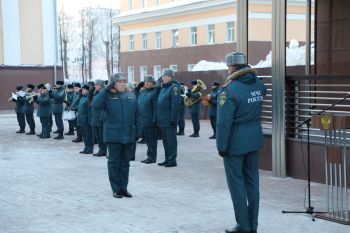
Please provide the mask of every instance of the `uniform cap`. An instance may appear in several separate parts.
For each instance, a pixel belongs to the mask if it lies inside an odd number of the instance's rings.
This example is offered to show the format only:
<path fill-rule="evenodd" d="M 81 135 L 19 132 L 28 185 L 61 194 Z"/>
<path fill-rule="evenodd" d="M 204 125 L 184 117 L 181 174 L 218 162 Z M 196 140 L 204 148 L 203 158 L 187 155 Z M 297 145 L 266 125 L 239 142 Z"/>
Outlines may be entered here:
<path fill-rule="evenodd" d="M 58 80 L 57 82 L 56 80 L 56 85 L 64 85 L 64 81 Z"/>
<path fill-rule="evenodd" d="M 19 85 L 17 85 L 16 87 L 16 91 L 17 89 L 19 91 L 23 89 L 23 86 Z"/>
<path fill-rule="evenodd" d="M 174 73 L 172 69 L 167 68 L 163 70 L 163 72 L 162 76 L 165 76 L 174 77 Z"/>
<path fill-rule="evenodd" d="M 95 80 L 95 85 L 97 85 L 103 87 L 104 87 L 105 83 L 105 81 L 103 80 L 97 79 L 99 80 Z"/>
<path fill-rule="evenodd" d="M 27 87 L 27 88 L 34 89 L 36 87 L 32 84 L 28 84 Z"/>
<path fill-rule="evenodd" d="M 245 65 L 246 63 L 246 55 L 244 53 L 240 52 L 232 52 L 234 53 L 227 54 L 225 58 L 226 61 L 226 65 L 229 66 Z"/>
<path fill-rule="evenodd" d="M 122 80 L 126 80 L 124 76 L 124 73 L 120 72 L 119 73 L 115 73 L 111 75 L 110 80 L 111 83 L 116 82 Z"/>

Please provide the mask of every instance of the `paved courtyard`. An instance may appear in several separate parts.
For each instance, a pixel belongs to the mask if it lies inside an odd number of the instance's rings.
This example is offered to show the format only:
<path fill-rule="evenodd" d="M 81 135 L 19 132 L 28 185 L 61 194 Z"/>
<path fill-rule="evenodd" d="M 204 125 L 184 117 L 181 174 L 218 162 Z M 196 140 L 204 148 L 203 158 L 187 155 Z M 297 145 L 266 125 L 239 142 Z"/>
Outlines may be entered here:
<path fill-rule="evenodd" d="M 138 144 L 136 157 L 136 161 L 131 163 L 129 189 L 134 197 L 130 199 L 117 199 L 112 197 L 107 174 L 107 159 L 78 154 L 83 148 L 83 144 L 72 143 L 73 136 L 67 136 L 61 141 L 50 139 L 42 140 L 35 136 L 19 135 L 14 132 L 18 130 L 15 114 L 11 111 L 0 111 L 0 233 L 7 233 L 124 233 L 185 233 L 200 232 L 209 233 L 224 232 L 225 227 L 233 226 L 235 222 L 232 206 L 224 174 L 222 159 L 216 154 L 215 141 L 207 139 L 212 134 L 208 121 L 201 121 L 201 137 L 196 139 L 187 137 L 192 132 L 190 122 L 186 121 L 186 136 L 178 137 L 178 168 L 166 168 L 155 165 L 146 165 L 138 162 L 145 158 L 146 146 Z M 350 227 L 318 219 L 313 223 L 310 216 L 303 214 L 281 214 L 281 210 L 304 210 L 304 192 L 306 181 L 289 178 L 283 179 L 273 177 L 270 171 L 260 171 L 261 200 L 258 233 L 284 232 L 289 233 L 309 232 L 322 233 L 350 233 Z M 318 211 L 325 210 L 325 202 L 324 185 L 312 183 L 313 205 Z M 163 161 L 164 153 L 161 141 L 158 145 L 159 161 Z M 37 132 L 40 126 L 37 118 Z"/>

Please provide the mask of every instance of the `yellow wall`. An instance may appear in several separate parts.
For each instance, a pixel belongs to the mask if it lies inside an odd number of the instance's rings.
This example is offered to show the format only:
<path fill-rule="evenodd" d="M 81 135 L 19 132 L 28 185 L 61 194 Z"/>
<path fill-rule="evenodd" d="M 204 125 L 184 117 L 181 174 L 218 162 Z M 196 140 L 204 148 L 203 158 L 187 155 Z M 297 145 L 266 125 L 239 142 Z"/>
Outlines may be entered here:
<path fill-rule="evenodd" d="M 3 25 L 2 18 L 2 1 L 0 1 L 0 64 L 4 64 L 4 57 L 3 42 L 3 32 L 2 23 Z"/>
<path fill-rule="evenodd" d="M 42 26 L 42 15 L 41 0 L 19 0 L 19 7 L 21 40 L 21 64 L 43 64 L 43 49 Z M 35 25 L 35 27 L 32 26 Z"/>

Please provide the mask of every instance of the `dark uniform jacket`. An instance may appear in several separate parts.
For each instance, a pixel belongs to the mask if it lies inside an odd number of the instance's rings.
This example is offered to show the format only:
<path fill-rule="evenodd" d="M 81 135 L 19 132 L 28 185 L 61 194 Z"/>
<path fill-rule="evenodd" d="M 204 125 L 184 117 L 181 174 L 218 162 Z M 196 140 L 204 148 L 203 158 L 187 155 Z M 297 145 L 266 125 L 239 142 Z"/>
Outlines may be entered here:
<path fill-rule="evenodd" d="M 54 114 L 58 114 L 63 113 L 63 104 L 65 97 L 65 91 L 64 87 L 57 88 L 59 89 L 50 92 L 50 96 L 53 100 L 52 113 Z"/>
<path fill-rule="evenodd" d="M 74 91 L 67 91 L 66 96 L 66 103 L 65 101 L 66 105 L 65 110 L 69 110 L 73 102 L 74 95 Z"/>
<path fill-rule="evenodd" d="M 266 94 L 266 88 L 261 80 L 257 79 L 254 71 L 248 66 L 243 66 L 229 76 L 231 80 L 226 80 L 226 83 L 220 91 L 219 101 L 217 114 L 217 133 L 216 142 L 218 151 L 227 151 L 229 155 L 239 155 L 258 150 L 263 146 L 263 136 L 261 123 L 260 119 L 262 110 L 263 99 Z"/>
<path fill-rule="evenodd" d="M 151 127 L 156 126 L 155 117 L 154 117 L 156 113 L 157 109 L 158 95 L 158 90 L 155 88 L 150 88 L 148 89 L 144 89 L 140 94 L 138 98 L 138 102 L 142 120 L 142 126 L 145 127 Z"/>
<path fill-rule="evenodd" d="M 90 102 L 88 96 L 88 94 L 84 94 L 86 95 L 82 95 L 79 102 L 77 116 L 77 126 L 83 127 L 85 126 L 89 126 L 90 124 L 90 119 L 91 109 Z"/>
<path fill-rule="evenodd" d="M 159 127 L 176 127 L 178 119 L 179 111 L 181 103 L 180 88 L 180 87 L 179 83 L 175 80 L 163 85 L 160 91 L 158 99 L 157 110 L 157 123 Z"/>
<path fill-rule="evenodd" d="M 13 99 L 11 100 L 16 103 L 16 105 L 15 112 L 18 113 L 25 113 L 24 109 L 25 105 L 25 98 L 20 96 L 18 96 L 17 100 Z"/>
<path fill-rule="evenodd" d="M 103 116 L 104 114 L 102 109 L 94 107 L 94 103 L 93 105 L 94 100 L 92 101 L 91 114 L 91 126 L 97 127 L 101 127 L 103 124 Z M 94 99 L 101 93 L 102 89 L 100 91 L 96 91 L 94 94 Z"/>
<path fill-rule="evenodd" d="M 100 94 L 96 96 L 93 102 L 93 107 L 97 109 L 101 109 L 104 111 L 103 122 L 103 138 L 105 143 L 115 142 L 125 144 L 135 142 L 136 137 L 141 136 L 142 132 L 141 118 L 137 101 L 136 97 L 134 93 L 125 91 L 120 93 L 112 94 L 103 89 Z"/>
<path fill-rule="evenodd" d="M 49 93 L 43 93 L 45 94 L 41 94 L 36 101 L 39 107 L 38 106 L 37 116 L 40 117 L 51 117 L 52 111 L 52 101 L 49 95 Z"/>
<path fill-rule="evenodd" d="M 35 113 L 34 112 L 34 101 L 33 101 L 30 103 L 26 98 L 25 100 L 24 113 L 29 114 Z"/>
<path fill-rule="evenodd" d="M 73 96 L 73 100 L 71 106 L 70 104 L 70 109 L 74 111 L 78 111 L 79 102 L 82 95 L 81 92 L 74 92 Z"/>
<path fill-rule="evenodd" d="M 190 96 L 188 96 L 196 100 L 199 99 L 197 102 L 190 106 L 189 105 L 189 110 L 190 114 L 199 114 L 200 112 L 200 104 L 201 100 L 200 102 L 201 93 L 199 92 L 189 92 Z"/>
<path fill-rule="evenodd" d="M 209 116 L 216 116 L 217 114 L 217 103 L 218 93 L 219 87 L 217 87 L 213 89 L 211 95 L 210 93 L 209 108 Z"/>

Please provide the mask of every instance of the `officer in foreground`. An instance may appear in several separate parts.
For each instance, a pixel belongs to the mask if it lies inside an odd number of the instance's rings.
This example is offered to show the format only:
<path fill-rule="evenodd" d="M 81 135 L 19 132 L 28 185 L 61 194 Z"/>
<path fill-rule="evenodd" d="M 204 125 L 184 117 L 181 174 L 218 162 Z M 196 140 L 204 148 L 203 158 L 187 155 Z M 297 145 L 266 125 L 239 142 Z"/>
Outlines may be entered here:
<path fill-rule="evenodd" d="M 263 99 L 266 94 L 266 88 L 262 82 L 256 76 L 255 71 L 247 65 L 245 54 L 238 52 L 227 54 L 226 59 L 229 75 L 220 91 L 218 108 L 217 113 L 217 135 L 216 142 L 219 155 L 223 157 L 226 176 L 234 208 L 237 225 L 233 228 L 224 230 L 227 233 L 245 233 L 256 232 L 258 224 L 259 198 L 259 187 L 258 152 L 263 146 L 263 134 L 260 120 L 262 109 Z"/>
<path fill-rule="evenodd" d="M 135 93 L 126 91 L 126 79 L 122 73 L 116 73 L 111 76 L 109 85 L 96 96 L 93 102 L 93 108 L 104 110 L 103 135 L 104 142 L 108 144 L 107 145 L 109 155 L 108 160 L 108 170 L 109 178 L 114 197 L 119 198 L 126 197 L 131 198 L 132 196 L 127 190 L 129 175 L 130 157 L 132 156 L 133 144 L 142 133 L 141 119 Z"/>
<path fill-rule="evenodd" d="M 159 94 L 157 106 L 157 125 L 161 128 L 163 140 L 163 144 L 165 152 L 165 161 L 158 163 L 159 166 L 172 167 L 177 166 L 177 140 L 176 135 L 178 118 L 181 101 L 180 92 L 180 87 L 179 83 L 175 79 L 173 71 L 170 69 L 164 69 L 162 77 L 162 82 L 163 84 Z"/>

